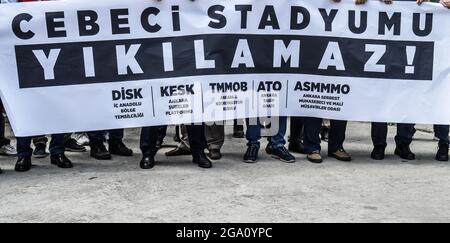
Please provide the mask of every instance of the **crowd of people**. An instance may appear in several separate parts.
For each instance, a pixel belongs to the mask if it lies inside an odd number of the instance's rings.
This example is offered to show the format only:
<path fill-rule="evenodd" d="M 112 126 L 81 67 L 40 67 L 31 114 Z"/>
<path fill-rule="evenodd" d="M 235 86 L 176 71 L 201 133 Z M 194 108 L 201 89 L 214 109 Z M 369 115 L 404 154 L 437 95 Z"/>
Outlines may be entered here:
<path fill-rule="evenodd" d="M 323 119 L 310 117 L 292 117 L 291 121 L 289 145 L 286 149 L 287 117 L 280 117 L 278 121 L 278 129 L 275 135 L 268 137 L 269 142 L 265 150 L 268 155 L 287 163 L 292 163 L 297 160 L 291 153 L 306 154 L 309 161 L 315 163 L 323 163 L 321 152 L 321 140 L 324 138 L 328 140 L 328 156 L 341 161 L 352 161 L 351 155 L 344 149 L 347 121 L 330 120 L 328 126 L 323 126 Z M 110 160 L 113 156 L 133 156 L 133 151 L 123 143 L 124 129 L 106 131 L 100 131 L 72 134 L 53 134 L 49 145 L 50 159 L 51 163 L 61 168 L 72 168 L 73 164 L 70 159 L 65 156 L 65 151 L 80 152 L 86 152 L 86 146 L 90 146 L 90 155 L 97 160 Z M 178 147 L 166 153 L 166 156 L 192 155 L 192 162 L 203 168 L 212 168 L 212 160 L 218 160 L 222 158 L 221 149 L 225 140 L 224 125 L 204 125 L 182 125 L 178 126 L 175 140 L 179 142 Z M 15 171 L 24 172 L 30 170 L 32 166 L 31 157 L 42 158 L 49 156 L 46 151 L 48 140 L 46 136 L 34 137 L 17 137 L 17 150 L 11 145 L 11 141 L 5 137 L 5 117 L 0 115 L 0 155 L 17 156 Z M 152 169 L 155 165 L 155 156 L 161 147 L 167 131 L 167 126 L 142 127 L 140 142 L 140 148 L 143 156 L 139 166 L 143 169 Z M 262 125 L 253 125 L 247 120 L 247 128 L 244 134 L 244 126 L 235 120 L 233 137 L 246 138 L 248 147 L 243 159 L 245 163 L 257 163 L 260 147 Z M 409 149 L 415 132 L 415 124 L 397 124 L 397 134 L 395 138 L 396 145 L 395 154 L 406 160 L 415 160 L 415 154 Z M 384 160 L 387 145 L 388 123 L 373 123 L 371 133 L 374 147 L 370 157 L 375 160 Z M 449 161 L 449 125 L 435 125 L 435 136 L 440 139 L 436 159 L 437 161 Z M 2 3 L 38 1 L 36 0 L 1 0 Z M 446 7 L 450 7 L 450 0 L 440 0 Z M 364 4 L 368 0 L 355 0 L 356 4 Z M 379 0 L 389 5 L 393 0 Z M 426 0 L 417 0 L 419 5 Z M 342 0 L 330 0 L 334 2 L 339 2 Z M 400 1 L 416 1 L 414 0 L 396 0 Z M 31 149 L 31 142 L 35 148 Z M 104 144 L 108 143 L 108 149 Z"/>

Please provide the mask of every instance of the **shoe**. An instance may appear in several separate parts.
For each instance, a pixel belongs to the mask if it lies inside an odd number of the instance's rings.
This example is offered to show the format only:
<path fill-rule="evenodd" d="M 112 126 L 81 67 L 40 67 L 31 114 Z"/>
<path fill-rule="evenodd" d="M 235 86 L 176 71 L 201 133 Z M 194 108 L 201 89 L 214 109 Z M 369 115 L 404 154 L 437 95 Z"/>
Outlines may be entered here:
<path fill-rule="evenodd" d="M 189 149 L 177 147 L 177 148 L 174 149 L 165 153 L 166 156 L 169 157 L 182 156 L 187 155 L 191 155 L 192 153 Z"/>
<path fill-rule="evenodd" d="M 395 155 L 397 155 L 401 158 L 405 160 L 415 160 L 415 154 L 411 152 L 410 147 L 408 144 L 401 143 L 397 143 L 397 145 L 395 151 Z"/>
<path fill-rule="evenodd" d="M 243 159 L 245 163 L 256 163 L 258 158 L 259 148 L 258 146 L 254 145 L 250 145 L 247 150 L 245 154 Z"/>
<path fill-rule="evenodd" d="M 51 155 L 51 164 L 64 169 L 73 168 L 73 165 L 71 161 L 64 155 L 66 154 L 58 154 L 56 155 Z"/>
<path fill-rule="evenodd" d="M 90 153 L 91 157 L 92 157 L 98 160 L 111 160 L 111 158 L 112 158 L 110 153 L 106 148 L 103 142 L 101 141 L 97 142 L 92 142 L 90 143 L 91 151 Z"/>
<path fill-rule="evenodd" d="M 385 156 L 385 151 L 386 147 L 385 146 L 381 146 L 377 145 L 378 146 L 375 146 L 371 154 L 371 158 L 374 160 L 384 160 Z"/>
<path fill-rule="evenodd" d="M 199 167 L 207 169 L 210 168 L 212 168 L 212 163 L 207 157 L 204 152 L 199 152 L 194 154 L 193 155 L 193 163 L 198 165 Z"/>
<path fill-rule="evenodd" d="M 441 144 L 440 146 L 439 144 L 439 149 L 436 155 L 436 160 L 439 161 L 445 162 L 449 161 L 449 145 L 447 144 Z"/>
<path fill-rule="evenodd" d="M 319 151 L 315 151 L 307 155 L 307 158 L 310 162 L 315 163 L 323 163 L 323 161 L 322 156 L 321 156 Z"/>
<path fill-rule="evenodd" d="M 348 153 L 343 149 L 340 149 L 332 153 L 331 150 L 328 154 L 329 157 L 334 158 L 340 161 L 348 162 L 352 161 L 351 155 Z"/>
<path fill-rule="evenodd" d="M 233 127 L 233 138 L 243 138 L 245 137 L 244 128 L 242 125 L 237 125 Z"/>
<path fill-rule="evenodd" d="M 222 155 L 220 151 L 221 150 L 215 149 L 212 150 L 211 149 L 207 155 L 211 160 L 220 160 L 222 157 Z"/>
<path fill-rule="evenodd" d="M 73 138 L 76 140 L 77 144 L 81 145 L 82 146 L 88 146 L 90 142 L 88 135 L 85 133 L 75 133 L 74 135 L 73 133 Z"/>
<path fill-rule="evenodd" d="M 127 147 L 126 146 L 123 142 L 122 140 L 109 140 L 109 150 L 110 154 L 118 155 L 120 156 L 129 157 L 133 156 L 133 151 Z"/>
<path fill-rule="evenodd" d="M 145 154 L 140 162 L 140 168 L 145 170 L 152 169 L 155 165 L 155 161 L 154 156 L 146 155 Z"/>
<path fill-rule="evenodd" d="M 295 153 L 306 154 L 304 145 L 302 141 L 300 140 L 295 140 L 297 141 L 290 142 L 288 148 L 289 151 Z"/>
<path fill-rule="evenodd" d="M 30 170 L 32 166 L 31 157 L 32 156 L 28 156 L 26 157 L 19 157 L 16 163 L 15 167 L 15 171 L 20 172 L 25 172 Z"/>
<path fill-rule="evenodd" d="M 15 156 L 17 155 L 17 151 L 15 147 L 9 144 L 7 144 L 1 147 L 0 148 L 0 155 L 9 156 Z"/>
<path fill-rule="evenodd" d="M 65 151 L 74 152 L 86 152 L 86 148 L 83 146 L 78 144 L 76 140 L 72 138 L 70 138 L 64 143 L 65 149 Z"/>
<path fill-rule="evenodd" d="M 46 144 L 37 144 L 35 147 L 33 154 L 33 157 L 38 158 L 44 158 L 48 156 L 49 155 L 46 151 Z"/>
<path fill-rule="evenodd" d="M 294 163 L 296 162 L 296 158 L 288 152 L 288 150 L 283 146 L 278 148 L 273 148 L 271 149 L 271 153 L 272 157 L 279 160 L 283 162 L 290 163 Z"/>

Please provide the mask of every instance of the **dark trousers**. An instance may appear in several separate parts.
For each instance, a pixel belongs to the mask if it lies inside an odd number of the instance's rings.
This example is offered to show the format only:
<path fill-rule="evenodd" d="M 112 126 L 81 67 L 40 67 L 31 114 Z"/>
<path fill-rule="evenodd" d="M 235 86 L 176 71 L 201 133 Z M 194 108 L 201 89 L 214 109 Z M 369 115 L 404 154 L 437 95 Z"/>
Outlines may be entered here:
<path fill-rule="evenodd" d="M 114 130 L 104 131 L 99 131 L 87 132 L 87 134 L 89 138 L 92 142 L 105 142 L 106 140 L 106 135 L 109 134 L 109 140 L 122 140 L 124 136 L 124 129 L 116 129 Z"/>
<path fill-rule="evenodd" d="M 5 134 L 5 130 L 6 124 L 5 118 L 3 115 L 4 108 L 2 103 L 0 100 L 0 147 L 10 144 L 10 140 L 6 138 Z"/>
<path fill-rule="evenodd" d="M 449 136 L 450 126 L 448 125 L 435 125 L 434 128 L 435 135 L 439 140 L 439 144 L 442 145 L 448 145 L 449 143 Z"/>
<path fill-rule="evenodd" d="M 387 145 L 388 124 L 386 123 L 372 123 L 371 135 L 372 137 L 373 145 L 376 146 L 382 146 L 386 147 Z M 413 124 L 397 124 L 397 134 L 395 138 L 396 143 L 406 144 L 408 145 L 412 143 L 413 138 L 415 131 L 415 125 Z"/>
<path fill-rule="evenodd" d="M 291 117 L 290 120 L 290 135 L 289 142 L 294 143 L 292 142 L 302 141 L 303 139 L 303 135 L 304 121 L 303 117 Z"/>
<path fill-rule="evenodd" d="M 19 157 L 28 157 L 32 156 L 33 151 L 31 147 L 32 137 L 18 137 L 17 140 L 17 152 Z M 64 143 L 64 138 L 65 134 L 55 134 L 51 136 L 52 138 L 50 144 L 50 153 L 53 155 L 63 154 L 65 150 Z"/>
<path fill-rule="evenodd" d="M 156 146 L 158 138 L 162 129 L 168 126 L 154 126 L 150 127 L 143 127 L 141 131 L 140 144 L 140 149 L 144 155 L 149 155 L 153 156 L 156 154 L 157 150 Z M 188 137 L 191 149 L 194 154 L 199 153 L 205 150 L 207 146 L 205 137 L 204 133 L 205 129 L 204 130 L 204 125 L 186 125 Z"/>
<path fill-rule="evenodd" d="M 303 139 L 306 153 L 310 153 L 321 150 L 321 142 L 320 133 L 322 125 L 323 119 L 318 118 L 304 117 L 304 135 Z M 330 125 L 328 148 L 329 151 L 334 152 L 340 149 L 343 149 L 343 144 L 345 140 L 346 135 L 347 121 L 331 120 Z"/>

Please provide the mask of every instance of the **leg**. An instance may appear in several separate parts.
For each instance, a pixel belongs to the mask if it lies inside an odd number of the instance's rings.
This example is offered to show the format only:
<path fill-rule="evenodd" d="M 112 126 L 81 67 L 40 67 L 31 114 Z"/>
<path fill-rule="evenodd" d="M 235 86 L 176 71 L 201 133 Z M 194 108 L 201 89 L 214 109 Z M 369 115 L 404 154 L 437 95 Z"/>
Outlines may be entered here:
<path fill-rule="evenodd" d="M 88 138 L 89 136 L 91 150 L 90 155 L 94 158 L 98 160 L 110 160 L 111 156 L 110 152 L 106 149 L 105 144 L 104 145 L 105 139 L 106 131 L 96 131 L 92 132 L 87 132 Z"/>
<path fill-rule="evenodd" d="M 64 154 L 65 150 L 64 144 L 64 140 L 65 134 L 54 134 L 51 136 L 50 149 L 49 147 L 50 153 L 51 155 L 55 155 Z"/>
<path fill-rule="evenodd" d="M 344 148 L 344 146 L 343 145 L 346 137 L 347 121 L 337 120 L 331 120 L 330 125 L 329 143 L 328 147 L 330 152 L 335 152 Z"/>
<path fill-rule="evenodd" d="M 415 125 L 413 124 L 398 124 L 397 127 L 397 135 L 395 139 L 396 142 L 408 145 L 410 145 L 412 142 L 415 131 Z"/>
<path fill-rule="evenodd" d="M 302 141 L 303 137 L 303 118 L 301 117 L 291 117 L 290 119 L 291 123 L 290 130 L 290 136 L 289 141 L 290 143 L 294 143 L 300 141 Z"/>
<path fill-rule="evenodd" d="M 166 156 L 171 157 L 176 156 L 191 155 L 191 151 L 189 141 L 188 131 L 187 130 L 186 125 L 179 125 L 180 129 L 179 129 L 181 134 L 180 141 L 177 148 L 176 148 L 165 153 Z"/>
<path fill-rule="evenodd" d="M 343 161 L 348 162 L 352 160 L 351 156 L 344 150 L 344 146 L 343 145 L 345 140 L 346 134 L 347 125 L 347 121 L 337 120 L 331 120 L 330 123 L 329 139 L 328 148 L 328 155 L 340 161 Z"/>
<path fill-rule="evenodd" d="M 109 140 L 120 141 L 124 138 L 124 129 L 116 129 L 114 130 L 110 130 L 109 133 Z"/>
<path fill-rule="evenodd" d="M 449 159 L 449 132 L 450 126 L 446 125 L 435 125 L 434 128 L 436 137 L 439 138 L 439 147 L 438 151 L 436 155 L 436 160 L 441 161 L 448 161 Z"/>
<path fill-rule="evenodd" d="M 158 136 L 160 133 L 161 129 L 165 129 L 168 127 L 166 126 L 155 126 L 153 127 L 143 127 L 141 131 L 140 142 L 140 148 L 142 152 L 143 156 L 143 157 L 140 163 L 140 167 L 143 169 L 150 169 L 154 167 L 155 165 L 155 156 L 158 150 L 157 146 Z"/>
<path fill-rule="evenodd" d="M 304 119 L 304 138 L 305 152 L 310 153 L 318 151 L 320 152 L 321 150 L 321 146 L 320 131 L 322 124 L 322 119 L 318 118 L 306 117 Z"/>
<path fill-rule="evenodd" d="M 18 172 L 25 172 L 31 169 L 32 164 L 31 162 L 31 158 L 33 150 L 31 148 L 31 144 L 32 138 L 30 137 L 17 137 L 17 143 L 18 159 L 15 166 L 15 170 Z"/>
<path fill-rule="evenodd" d="M 206 142 L 205 133 L 205 128 L 203 124 L 201 125 L 187 125 L 186 127 L 192 152 L 193 160 L 194 163 L 198 164 L 199 167 L 204 168 L 209 168 L 213 167 L 211 162 L 206 156 L 204 152 L 207 146 Z"/>
<path fill-rule="evenodd" d="M 225 138 L 225 134 L 224 129 L 225 129 L 224 125 L 217 125 L 216 124 L 209 126 L 210 125 L 205 125 L 205 135 L 207 143 L 207 146 L 208 150 L 218 150 L 220 151 L 224 143 Z"/>
<path fill-rule="evenodd" d="M 303 137 L 305 147 L 305 151 L 308 155 L 307 158 L 310 162 L 315 163 L 322 163 L 323 160 L 320 154 L 321 148 L 321 142 L 320 133 L 322 125 L 322 119 L 310 117 L 306 117 L 304 120 L 304 139 Z"/>
<path fill-rule="evenodd" d="M 244 138 L 245 134 L 244 133 L 244 125 L 243 127 L 244 122 L 243 120 L 239 120 L 235 119 L 234 121 L 233 130 L 233 137 L 236 138 Z"/>
<path fill-rule="evenodd" d="M 207 143 L 207 149 L 209 150 L 208 157 L 213 160 L 217 160 L 221 159 L 222 155 L 220 151 L 224 143 L 225 139 L 225 133 L 224 129 L 225 129 L 224 125 L 220 125 L 214 124 L 212 125 L 205 125 L 205 135 Z"/>
<path fill-rule="evenodd" d="M 295 157 L 288 152 L 284 145 L 285 145 L 286 141 L 285 140 L 285 136 L 287 128 L 287 117 L 279 117 L 278 121 L 278 131 L 276 135 L 269 138 L 269 144 L 267 148 L 266 147 L 266 152 L 271 155 L 272 155 L 273 158 L 280 160 L 287 163 L 293 163 L 296 161 Z M 271 124 L 274 129 L 273 125 L 275 124 Z"/>
<path fill-rule="evenodd" d="M 385 148 L 387 145 L 388 123 L 372 123 L 371 134 L 372 140 L 375 147 L 379 146 Z"/>
<path fill-rule="evenodd" d="M 108 142 L 109 146 L 109 150 L 110 154 L 118 155 L 121 156 L 130 157 L 133 155 L 133 151 L 126 146 L 123 142 L 124 134 L 124 129 L 117 129 L 115 130 L 110 130 L 109 133 L 109 138 Z"/>
<path fill-rule="evenodd" d="M 247 129 L 246 138 L 248 141 L 247 146 L 249 147 L 254 146 L 258 148 L 259 150 L 260 146 L 261 132 L 261 127 L 259 124 L 259 119 L 255 122 L 258 124 L 249 124 L 253 121 L 250 121 L 250 119 L 247 119 Z"/>
<path fill-rule="evenodd" d="M 140 140 L 140 148 L 144 156 L 150 156 L 154 157 L 156 155 L 157 151 L 157 146 L 156 146 L 158 138 L 158 135 L 161 128 L 166 127 L 164 126 L 154 126 L 152 127 L 143 127 L 141 131 Z"/>
<path fill-rule="evenodd" d="M 413 124 L 397 124 L 397 136 L 395 137 L 396 145 L 395 154 L 406 160 L 414 160 L 415 158 L 415 154 L 411 152 L 410 145 L 412 142 L 415 131 L 415 125 Z"/>
<path fill-rule="evenodd" d="M 287 129 L 287 118 L 285 117 L 279 117 L 278 122 L 279 122 L 278 126 L 278 130 L 277 134 L 269 138 L 269 147 L 274 148 L 274 149 L 277 148 L 284 147 L 284 146 L 286 142 L 285 137 Z"/>

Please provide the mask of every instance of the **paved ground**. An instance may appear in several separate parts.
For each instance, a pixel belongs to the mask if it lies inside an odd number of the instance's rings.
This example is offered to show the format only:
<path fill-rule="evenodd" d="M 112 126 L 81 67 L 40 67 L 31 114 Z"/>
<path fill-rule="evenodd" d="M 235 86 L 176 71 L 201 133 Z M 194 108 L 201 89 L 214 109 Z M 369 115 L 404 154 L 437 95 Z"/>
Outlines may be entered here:
<path fill-rule="evenodd" d="M 48 159 L 34 160 L 35 166 L 31 172 L 22 174 L 13 172 L 14 158 L 0 158 L 0 165 L 5 171 L 0 177 L 0 222 L 193 222 L 403 222 L 435 222 L 450 221 L 450 164 L 433 161 L 436 145 L 431 134 L 422 131 L 418 133 L 413 148 L 418 154 L 418 161 L 405 163 L 393 156 L 389 156 L 385 162 L 375 162 L 368 159 L 371 148 L 368 124 L 350 123 L 346 147 L 354 156 L 354 163 L 343 163 L 329 159 L 322 165 L 309 164 L 302 155 L 298 155 L 298 164 L 284 164 L 263 155 L 260 164 L 248 165 L 241 162 L 241 156 L 245 149 L 245 141 L 228 137 L 224 151 L 226 157 L 211 170 L 200 169 L 187 162 L 189 157 L 167 159 L 160 152 L 158 165 L 152 172 L 138 169 L 139 154 L 131 159 L 116 158 L 108 162 L 100 162 L 90 159 L 87 154 L 69 154 L 77 166 L 71 170 L 60 170 L 49 165 Z M 127 135 L 129 144 L 137 148 L 137 130 L 130 130 Z M 393 153 L 392 138 L 387 152 Z M 391 137 L 395 129 L 391 128 Z"/>

